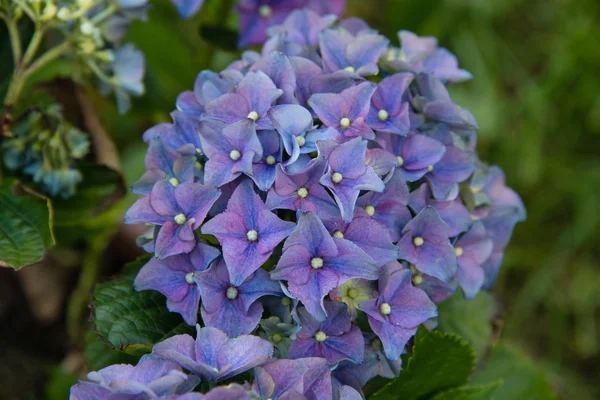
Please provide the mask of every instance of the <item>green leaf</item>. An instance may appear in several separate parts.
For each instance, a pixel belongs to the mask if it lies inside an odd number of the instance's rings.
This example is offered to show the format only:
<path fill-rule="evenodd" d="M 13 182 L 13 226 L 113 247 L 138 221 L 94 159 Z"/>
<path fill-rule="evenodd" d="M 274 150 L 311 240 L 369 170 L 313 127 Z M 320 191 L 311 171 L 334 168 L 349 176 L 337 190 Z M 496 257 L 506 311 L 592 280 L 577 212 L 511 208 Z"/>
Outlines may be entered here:
<path fill-rule="evenodd" d="M 235 31 L 226 27 L 213 25 L 204 25 L 200 27 L 200 36 L 207 41 L 216 47 L 223 50 L 232 51 L 237 51 L 238 33 Z"/>
<path fill-rule="evenodd" d="M 493 400 L 498 387 L 502 386 L 502 381 L 498 381 L 490 384 L 477 386 L 465 386 L 448 390 L 435 395 L 432 400 Z"/>
<path fill-rule="evenodd" d="M 68 199 L 57 199 L 54 201 L 55 217 L 55 222 L 57 226 L 71 226 L 86 223 L 108 210 L 114 203 L 122 198 L 126 192 L 124 181 L 120 173 L 107 167 L 84 163 L 79 168 L 83 176 L 83 180 L 77 189 L 76 195 Z"/>
<path fill-rule="evenodd" d="M 497 391 L 494 398 L 496 400 L 510 400 L 517 399 L 540 400 L 554 400 L 558 398 L 554 393 L 552 388 L 547 379 L 544 371 L 540 368 L 525 354 L 518 349 L 506 343 L 502 342 L 495 346 L 490 356 L 483 365 L 483 368 L 475 373 L 472 379 L 472 383 L 477 384 L 485 384 L 501 379 L 505 382 Z"/>
<path fill-rule="evenodd" d="M 97 371 L 110 365 L 117 364 L 130 364 L 135 365 L 140 358 L 112 348 L 106 344 L 102 342 L 96 333 L 90 330 L 86 334 L 85 338 L 86 344 L 83 353 L 86 360 L 88 369 L 91 371 Z"/>
<path fill-rule="evenodd" d="M 458 293 L 438 305 L 439 314 L 438 321 L 438 329 L 442 332 L 456 334 L 471 344 L 474 348 L 477 360 L 481 360 L 491 346 L 493 333 L 492 328 L 492 322 L 498 312 L 498 306 L 496 300 L 490 293 L 484 292 L 480 292 L 473 300 L 465 300 L 462 293 Z"/>
<path fill-rule="evenodd" d="M 45 254 L 55 243 L 52 227 L 53 215 L 51 201 L 43 196 L 24 191 L 22 187 L 18 186 L 16 179 L 4 179 L 0 184 L 0 266 L 11 267 L 16 269 L 39 262 L 43 259 Z"/>
<path fill-rule="evenodd" d="M 427 332 L 423 330 L 417 334 L 411 356 L 403 357 L 403 367 L 399 377 L 374 394 L 370 399 L 380 400 L 389 399 L 397 399 L 408 400 L 420 398 L 450 388 L 465 384 L 473 370 L 475 363 L 475 357 L 473 349 L 469 344 L 456 335 L 443 333 L 436 331 Z"/>
<path fill-rule="evenodd" d="M 133 281 L 138 271 L 146 262 L 148 258 L 144 257 L 128 265 L 121 279 L 96 285 L 93 294 L 93 310 L 92 315 L 96 331 L 108 345 L 132 355 L 141 355 L 150 352 L 154 344 L 180 331 L 183 320 L 179 314 L 170 312 L 166 307 L 166 298 L 157 291 L 146 291 L 136 292 L 133 287 Z"/>

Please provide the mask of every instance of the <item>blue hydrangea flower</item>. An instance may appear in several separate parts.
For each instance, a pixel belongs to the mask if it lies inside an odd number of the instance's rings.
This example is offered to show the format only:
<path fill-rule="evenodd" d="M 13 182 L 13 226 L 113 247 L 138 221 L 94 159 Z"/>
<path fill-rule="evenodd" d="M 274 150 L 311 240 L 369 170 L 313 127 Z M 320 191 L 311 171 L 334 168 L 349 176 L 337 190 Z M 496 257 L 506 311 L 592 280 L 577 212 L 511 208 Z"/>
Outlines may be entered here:
<path fill-rule="evenodd" d="M 156 183 L 152 190 L 150 195 L 137 200 L 128 211 L 125 216 L 125 223 L 149 223 L 161 226 L 156 239 L 155 252 L 157 257 L 162 258 L 192 251 L 196 243 L 196 237 L 194 232 L 203 222 L 210 208 L 220 195 L 220 190 L 197 183 L 187 182 L 175 185 L 167 180 L 161 180 Z"/>
<path fill-rule="evenodd" d="M 383 132 L 389 132 L 401 135 L 406 135 L 410 129 L 409 110 L 409 103 L 405 95 L 413 79 L 412 74 L 397 73 L 382 80 L 377 87 L 371 98 L 371 105 L 369 113 L 367 117 L 367 123 L 372 129 Z"/>
<path fill-rule="evenodd" d="M 361 363 L 364 355 L 364 340 L 360 328 L 356 325 L 352 324 L 345 304 L 336 302 L 324 302 L 324 308 L 328 317 L 323 321 L 318 321 L 304 308 L 298 309 L 298 318 L 301 329 L 297 335 L 297 339 L 292 342 L 288 354 L 290 358 L 315 357 L 324 357 L 332 364 L 345 359 L 351 360 L 355 363 Z"/>
<path fill-rule="evenodd" d="M 328 292 L 352 278 L 377 279 L 378 273 L 378 266 L 370 257 L 359 248 L 348 240 L 332 237 L 315 213 L 307 212 L 300 216 L 297 227 L 284 244 L 283 253 L 271 275 L 271 279 L 287 280 L 290 293 L 301 301 L 312 316 L 321 321 L 326 318 L 327 312 L 323 305 L 323 299 Z"/>
<path fill-rule="evenodd" d="M 182 18 L 189 18 L 199 12 L 204 3 L 204 0 L 170 0 L 176 7 L 179 14 Z"/>
<path fill-rule="evenodd" d="M 272 344 L 256 336 L 248 335 L 243 335 L 231 340 L 226 334 L 215 328 L 207 327 L 201 328 L 198 324 L 196 340 L 187 334 L 173 336 L 155 345 L 153 349 L 153 353 L 176 363 L 192 373 L 206 380 L 213 382 L 224 380 L 263 364 L 270 360 L 273 350 Z"/>
<path fill-rule="evenodd" d="M 134 47 L 132 43 L 126 43 L 115 52 L 112 66 L 115 82 L 114 88 L 119 112 L 123 114 L 127 112 L 131 106 L 130 95 L 137 96 L 141 96 L 145 90 L 143 79 L 145 72 L 145 65 L 144 56 L 142 52 Z"/>
<path fill-rule="evenodd" d="M 203 115 L 204 107 L 212 101 L 228 93 L 233 92 L 237 84 L 243 79 L 243 75 L 237 70 L 225 70 L 220 73 L 216 73 L 212 71 L 206 70 L 199 73 L 195 82 L 193 91 L 184 91 L 178 97 L 176 103 L 177 109 L 191 116 L 199 117 Z"/>
<path fill-rule="evenodd" d="M 437 309 L 431 301 L 423 291 L 412 286 L 410 270 L 404 269 L 398 262 L 394 261 L 385 265 L 381 271 L 379 281 L 379 297 L 371 300 L 364 300 L 359 308 L 367 313 L 370 326 L 375 334 L 381 339 L 386 356 L 392 360 L 398 359 L 408 341 L 416 332 L 418 326 L 430 318 L 437 316 Z"/>
<path fill-rule="evenodd" d="M 398 243 L 399 253 L 399 257 L 411 263 L 420 271 L 446 282 L 450 281 L 456 272 L 457 266 L 455 251 L 449 240 L 450 235 L 448 226 L 443 222 L 436 210 L 428 206 L 423 209 L 417 216 L 406 225 L 402 231 L 403 236 Z"/>
<path fill-rule="evenodd" d="M 311 357 L 292 360 L 288 359 L 275 360 L 267 364 L 261 366 L 254 369 L 254 384 L 253 386 L 263 399 L 269 398 L 275 400 L 289 398 L 308 398 L 318 400 L 332 400 L 332 387 L 330 375 L 330 367 L 328 362 L 325 358 Z"/>
<path fill-rule="evenodd" d="M 88 373 L 87 378 L 89 382 L 81 381 L 71 388 L 70 399 L 72 400 L 140 398 L 145 399 L 170 396 L 191 391 L 200 381 L 198 377 L 186 375 L 176 363 L 154 355 L 144 355 L 135 367 L 131 365 L 123 364 L 112 365 L 98 371 Z"/>
<path fill-rule="evenodd" d="M 200 293 L 194 277 L 197 272 L 206 270 L 211 262 L 219 256 L 220 252 L 215 248 L 204 243 L 198 242 L 194 249 L 188 254 L 175 255 L 162 260 L 157 258 L 152 258 L 140 271 L 134 281 L 135 290 L 157 290 L 167 297 L 167 306 L 170 311 L 181 313 L 186 323 L 193 326 L 197 323 L 198 306 L 200 299 Z"/>
<path fill-rule="evenodd" d="M 206 326 L 218 328 L 230 337 L 237 337 L 241 335 L 251 333 L 258 324 L 263 313 L 262 303 L 256 301 L 261 297 L 268 295 L 282 295 L 279 283 L 270 279 L 268 273 L 261 269 L 256 271 L 239 285 L 231 285 L 226 263 L 222 260 L 216 262 L 205 272 L 194 274 L 194 278 L 198 285 L 198 289 L 202 299 L 202 318 Z"/>
<path fill-rule="evenodd" d="M 458 281 L 467 299 L 471 299 L 478 293 L 484 282 L 484 271 L 481 266 L 492 254 L 493 247 L 493 243 L 491 239 L 486 233 L 485 229 L 482 223 L 478 221 L 470 228 L 468 232 L 459 239 L 455 244 L 455 251 L 458 262 L 458 268 L 457 273 Z"/>
<path fill-rule="evenodd" d="M 237 187 L 228 203 L 226 211 L 216 216 L 205 224 L 202 228 L 202 233 L 216 236 L 222 245 L 225 262 L 229 271 L 231 281 L 234 285 L 239 285 L 263 264 L 269 257 L 276 246 L 294 230 L 295 223 L 281 220 L 265 206 L 263 202 L 253 189 L 251 181 L 246 180 Z"/>
<path fill-rule="evenodd" d="M 366 165 L 365 159 L 367 142 L 358 137 L 339 145 L 333 142 L 318 142 L 319 156 L 327 159 L 328 167 L 325 173 L 320 179 L 320 183 L 331 190 L 345 222 L 349 222 L 353 219 L 355 203 L 361 190 L 369 190 L 377 192 L 382 192 L 386 186 L 370 166 Z"/>

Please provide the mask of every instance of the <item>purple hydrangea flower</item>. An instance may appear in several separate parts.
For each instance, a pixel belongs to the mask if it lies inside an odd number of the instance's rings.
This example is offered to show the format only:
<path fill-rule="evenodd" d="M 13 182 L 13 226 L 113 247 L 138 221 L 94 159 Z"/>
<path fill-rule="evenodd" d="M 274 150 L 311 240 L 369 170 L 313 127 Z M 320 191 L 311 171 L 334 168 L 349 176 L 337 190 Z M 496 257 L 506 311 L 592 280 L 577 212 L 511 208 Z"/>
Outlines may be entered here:
<path fill-rule="evenodd" d="M 326 162 L 324 159 L 317 158 L 311 161 L 307 167 L 296 173 L 286 173 L 283 167 L 277 168 L 275 183 L 273 187 L 268 193 L 266 202 L 266 206 L 270 209 L 283 209 L 309 211 L 314 212 L 322 218 L 331 218 L 339 215 L 339 211 L 337 205 L 323 186 L 318 182 L 325 172 Z"/>
<path fill-rule="evenodd" d="M 141 195 L 149 195 L 155 183 L 164 178 L 177 184 L 185 182 L 193 182 L 194 178 L 194 168 L 197 158 L 193 155 L 189 155 L 170 149 L 164 145 L 160 138 L 154 138 L 149 141 L 149 146 L 144 160 L 145 172 L 141 178 L 132 186 L 132 192 Z"/>
<path fill-rule="evenodd" d="M 402 231 L 403 236 L 398 243 L 399 253 L 399 257 L 414 265 L 418 270 L 446 282 L 450 281 L 456 272 L 457 266 L 455 251 L 449 241 L 450 231 L 448 227 L 441 219 L 438 212 L 434 208 L 427 206 L 417 216 L 406 225 Z"/>
<path fill-rule="evenodd" d="M 385 188 L 383 192 L 368 192 L 358 198 L 356 203 L 355 216 L 367 216 L 387 227 L 392 242 L 396 242 L 401 239 L 400 233 L 404 227 L 412 218 L 407 206 L 409 199 L 409 191 L 403 173 L 397 169 L 385 184 Z"/>
<path fill-rule="evenodd" d="M 418 213 L 427 206 L 433 207 L 439 214 L 442 219 L 450 229 L 450 236 L 454 237 L 463 232 L 467 231 L 472 224 L 473 220 L 469 211 L 466 206 L 461 203 L 460 199 L 447 201 L 441 200 L 435 200 L 432 195 L 429 184 L 423 183 L 418 189 L 410 193 L 409 205 L 411 209 Z"/>
<path fill-rule="evenodd" d="M 367 313 L 370 326 L 375 334 L 381 339 L 387 358 L 394 360 L 398 359 L 409 339 L 416 333 L 418 326 L 427 320 L 437 316 L 437 309 L 431 301 L 423 291 L 412 286 L 411 280 L 412 276 L 410 270 L 405 269 L 396 261 L 392 261 L 384 266 L 381 271 L 379 281 L 379 298 L 363 301 L 360 305 L 360 309 Z"/>
<path fill-rule="evenodd" d="M 475 169 L 475 164 L 474 159 L 471 155 L 456 147 L 448 146 L 439 162 L 429 168 L 425 177 L 431 188 L 434 197 L 438 200 L 452 200 L 457 197 L 459 189 L 458 183 L 462 182 L 468 179 Z"/>
<path fill-rule="evenodd" d="M 245 47 L 250 45 L 263 44 L 267 38 L 265 33 L 270 26 L 281 24 L 293 10 L 300 8 L 304 5 L 305 0 L 240 0 L 237 6 L 237 10 L 240 15 L 239 27 L 240 29 L 240 39 L 238 43 L 238 47 Z"/>
<path fill-rule="evenodd" d="M 288 359 L 275 360 L 269 363 L 254 369 L 254 389 L 260 394 L 261 398 L 274 400 L 295 398 L 302 399 L 325 400 L 332 400 L 332 389 L 329 363 L 325 358 L 310 357 L 292 360 Z"/>
<path fill-rule="evenodd" d="M 287 280 L 290 293 L 301 301 L 312 316 L 321 321 L 326 318 L 327 313 L 323 305 L 323 299 L 328 292 L 352 278 L 377 279 L 378 273 L 378 267 L 372 259 L 359 248 L 348 240 L 332 237 L 315 213 L 307 212 L 300 215 L 297 227 L 285 242 L 282 255 L 275 269 L 271 274 L 271 279 Z"/>
<path fill-rule="evenodd" d="M 228 203 L 226 211 L 215 216 L 202 227 L 202 233 L 216 236 L 222 245 L 224 258 L 228 268 L 231 281 L 234 285 L 239 285 L 255 271 L 269 258 L 275 247 L 293 231 L 295 223 L 281 220 L 266 207 L 258 195 L 254 192 L 252 181 L 246 180 L 237 187 Z"/>
<path fill-rule="evenodd" d="M 441 160 L 447 148 L 439 141 L 422 134 L 410 134 L 406 137 L 388 133 L 378 133 L 376 142 L 385 150 L 395 155 L 397 159 L 397 165 L 402 171 L 407 181 L 415 181 L 421 178 Z"/>
<path fill-rule="evenodd" d="M 323 304 L 328 318 L 321 322 L 317 320 L 304 308 L 298 309 L 298 318 L 301 328 L 297 335 L 297 339 L 291 344 L 288 354 L 289 358 L 316 357 L 324 357 L 332 364 L 345 359 L 358 363 L 362 362 L 364 354 L 364 340 L 359 327 L 351 322 L 346 305 L 342 303 L 328 301 Z"/>
<path fill-rule="evenodd" d="M 173 336 L 155 345 L 152 353 L 173 361 L 192 373 L 212 382 L 225 380 L 269 361 L 274 350 L 270 343 L 256 336 L 244 335 L 231 339 L 223 332 L 215 328 L 208 327 L 202 328 L 197 324 L 197 335 L 195 341 L 191 336 L 186 334 Z"/>
<path fill-rule="evenodd" d="M 456 57 L 446 49 L 438 47 L 437 39 L 433 37 L 420 37 L 409 31 L 402 30 L 397 34 L 401 43 L 401 50 L 398 57 L 393 56 L 387 60 L 397 71 L 411 71 L 416 73 L 423 72 L 431 75 L 443 82 L 451 83 L 455 83 L 471 79 L 472 75 L 469 72 L 459 68 Z"/>
<path fill-rule="evenodd" d="M 491 239 L 487 234 L 483 224 L 479 221 L 474 223 L 470 230 L 455 243 L 455 251 L 458 262 L 458 267 L 457 274 L 459 283 L 467 299 L 472 299 L 478 293 L 482 286 L 485 278 L 483 268 L 480 266 L 492 255 L 493 243 Z"/>
<path fill-rule="evenodd" d="M 252 71 L 247 73 L 244 77 L 237 85 L 234 92 L 225 94 L 208 103 L 205 109 L 205 118 L 211 118 L 219 120 L 229 124 L 245 120 L 250 120 L 256 122 L 257 129 L 273 129 L 271 121 L 267 118 L 266 114 L 273 104 L 284 92 L 276 87 L 275 83 L 263 71 Z"/>
<path fill-rule="evenodd" d="M 398 248 L 394 245 L 386 227 L 380 223 L 366 216 L 354 218 L 350 223 L 344 222 L 341 217 L 338 217 L 326 220 L 324 223 L 330 233 L 335 237 L 342 238 L 350 241 L 359 247 L 375 261 L 380 267 L 390 261 L 397 259 L 398 255 Z"/>
<path fill-rule="evenodd" d="M 262 269 L 258 269 L 239 285 L 231 285 L 228 271 L 224 261 L 215 262 L 207 271 L 194 275 L 202 300 L 202 318 L 206 326 L 218 328 L 230 337 L 235 337 L 251 333 L 260 321 L 263 311 L 263 306 L 258 300 L 261 296 L 272 295 L 281 295 L 281 289 L 279 283 L 270 279 L 268 273 Z"/>
<path fill-rule="evenodd" d="M 71 388 L 70 400 L 111 399 L 129 399 L 133 398 L 146 399 L 170 396 L 191 391 L 201 380 L 194 376 L 189 376 L 182 372 L 180 366 L 173 362 L 154 355 L 144 355 L 135 367 L 131 365 L 123 364 L 112 365 L 98 371 L 88 373 L 87 378 L 89 382 L 80 382 Z"/>
<path fill-rule="evenodd" d="M 294 163 L 298 158 L 301 152 L 301 148 L 306 144 L 305 135 L 306 132 L 313 130 L 313 119 L 309 111 L 302 106 L 289 104 L 272 107 L 268 114 L 275 128 L 281 137 L 285 150 L 290 157 L 288 164 Z"/>
<path fill-rule="evenodd" d="M 377 87 L 371 99 L 371 105 L 369 113 L 367 117 L 367 123 L 372 129 L 383 132 L 389 132 L 401 135 L 406 135 L 410 129 L 409 110 L 409 104 L 405 96 L 408 88 L 413 79 L 412 74 L 397 73 L 382 80 Z"/>
<path fill-rule="evenodd" d="M 113 88 L 115 92 L 119 113 L 123 114 L 127 112 L 131 106 L 130 95 L 137 96 L 141 96 L 145 90 L 143 79 L 145 72 L 144 54 L 131 43 L 127 43 L 120 47 L 115 53 L 112 68 L 116 84 Z"/>
<path fill-rule="evenodd" d="M 176 103 L 178 110 L 190 115 L 197 117 L 201 117 L 205 106 L 212 101 L 228 93 L 233 92 L 238 83 L 243 79 L 243 75 L 237 70 L 225 70 L 220 73 L 216 73 L 212 71 L 206 70 L 199 73 L 195 82 L 193 91 L 185 91 L 178 96 Z"/>
<path fill-rule="evenodd" d="M 321 33 L 319 42 L 324 66 L 328 72 L 344 71 L 351 74 L 356 74 L 360 76 L 365 76 L 376 75 L 379 70 L 377 63 L 389 43 L 388 39 L 374 32 L 366 31 L 362 31 L 355 35 L 341 27 L 333 29 L 327 29 Z"/>
<path fill-rule="evenodd" d="M 282 162 L 282 152 L 279 141 L 279 136 L 275 130 L 264 130 L 257 133 L 258 137 L 262 147 L 263 151 L 262 159 L 252 165 L 252 179 L 261 191 L 268 191 L 272 186 L 276 177 L 277 166 Z"/>
<path fill-rule="evenodd" d="M 354 215 L 354 207 L 361 190 L 369 190 L 377 192 L 382 192 L 386 186 L 370 166 L 366 165 L 365 159 L 367 142 L 359 137 L 338 145 L 334 142 L 318 142 L 319 156 L 327 159 L 329 165 L 326 172 L 320 179 L 321 184 L 331 190 L 345 222 L 350 222 Z"/>
<path fill-rule="evenodd" d="M 205 174 L 205 184 L 218 187 L 234 180 L 243 174 L 253 176 L 253 163 L 261 160 L 263 153 L 263 149 L 255 129 L 255 123 L 250 120 L 241 121 L 228 126 L 221 122 L 208 120 L 201 122 L 199 130 L 203 150 L 208 158 L 204 166 Z"/>
<path fill-rule="evenodd" d="M 200 299 L 200 293 L 194 278 L 195 273 L 206 270 L 210 263 L 219 256 L 220 252 L 215 248 L 206 244 L 199 242 L 190 253 L 172 256 L 165 259 L 152 258 L 139 272 L 134 282 L 135 290 L 157 290 L 167 297 L 167 307 L 170 311 L 180 313 L 186 323 L 193 326 L 197 323 L 198 306 Z"/>
<path fill-rule="evenodd" d="M 169 149 L 178 151 L 182 154 L 202 154 L 202 147 L 199 135 L 196 129 L 197 125 L 197 120 L 184 113 L 179 111 L 175 111 L 170 114 L 174 124 L 168 123 L 161 123 L 147 130 L 143 135 L 144 142 L 150 142 L 154 139 L 160 139 L 163 144 Z"/>
<path fill-rule="evenodd" d="M 175 186 L 167 180 L 161 180 L 155 184 L 150 195 L 137 200 L 128 211 L 125 216 L 125 223 L 148 223 L 162 226 L 161 227 L 156 238 L 155 249 L 156 256 L 162 259 L 166 257 L 192 251 L 196 244 L 196 237 L 194 232 L 203 222 L 209 210 L 221 194 L 218 189 L 197 183 L 187 182 Z"/>
<path fill-rule="evenodd" d="M 359 136 L 368 139 L 375 139 L 375 134 L 367 125 L 365 120 L 369 112 L 369 107 L 371 96 L 375 90 L 375 86 L 368 82 L 364 82 L 356 86 L 343 90 L 340 94 L 330 93 L 322 93 L 314 94 L 307 102 L 325 126 L 336 129 L 345 137 L 354 137 Z"/>

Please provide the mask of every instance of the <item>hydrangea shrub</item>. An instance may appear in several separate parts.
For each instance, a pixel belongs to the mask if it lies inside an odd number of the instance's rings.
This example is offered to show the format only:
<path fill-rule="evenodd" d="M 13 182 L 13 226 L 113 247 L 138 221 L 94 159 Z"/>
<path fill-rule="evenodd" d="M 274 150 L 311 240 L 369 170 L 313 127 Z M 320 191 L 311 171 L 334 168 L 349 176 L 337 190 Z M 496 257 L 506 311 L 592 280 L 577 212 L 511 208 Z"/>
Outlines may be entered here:
<path fill-rule="evenodd" d="M 506 186 L 502 170 L 479 161 L 476 151 L 476 118 L 452 100 L 447 86 L 472 78 L 459 66 L 456 57 L 431 38 L 399 31 L 400 48 L 356 17 L 338 21 L 331 10 L 312 7 L 313 2 L 240 1 L 243 44 L 262 42 L 262 31 L 269 35 L 260 52 L 249 51 L 221 72 L 201 71 L 192 90 L 180 94 L 171 122 L 160 124 L 143 133 L 149 149 L 145 160 L 146 173 L 132 188 L 141 197 L 124 216 L 127 223 L 145 223 L 151 227 L 143 248 L 154 255 L 134 279 L 136 290 L 157 290 L 167 298 L 167 307 L 197 329 L 196 338 L 184 333 L 162 341 L 136 366 L 113 366 L 90 374 L 88 380 L 72 387 L 71 398 L 167 398 L 171 399 L 256 398 L 359 399 L 366 384 L 375 377 L 396 378 L 400 372 L 401 358 L 421 325 L 436 326 L 437 304 L 460 290 L 468 300 L 493 285 L 514 225 L 525 218 L 525 209 L 518 195 Z M 200 380 L 218 386 L 205 394 L 190 392 Z M 149 363 L 159 363 L 146 374 Z"/>

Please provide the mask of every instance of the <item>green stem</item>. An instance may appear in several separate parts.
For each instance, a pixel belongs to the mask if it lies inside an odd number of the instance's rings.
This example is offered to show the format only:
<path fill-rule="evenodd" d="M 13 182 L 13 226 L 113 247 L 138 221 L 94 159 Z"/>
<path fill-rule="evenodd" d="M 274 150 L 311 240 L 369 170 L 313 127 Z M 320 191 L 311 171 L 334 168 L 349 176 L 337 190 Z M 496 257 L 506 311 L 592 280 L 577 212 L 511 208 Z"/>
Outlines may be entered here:
<path fill-rule="evenodd" d="M 26 51 L 22 61 L 23 65 L 27 66 L 31 61 L 35 55 L 42 41 L 44 34 L 45 30 L 36 24 L 35 30 L 31 40 Z"/>
<path fill-rule="evenodd" d="M 92 19 L 89 21 L 95 25 L 99 25 L 101 23 L 109 17 L 117 10 L 117 6 L 113 4 L 92 18 Z"/>
<path fill-rule="evenodd" d="M 30 8 L 28 4 L 21 0 L 13 0 L 28 16 L 32 21 L 36 21 L 36 13 Z"/>
<path fill-rule="evenodd" d="M 20 34 L 16 22 L 7 16 L 1 17 L 5 20 L 7 27 L 11 43 L 11 47 L 13 55 L 14 65 L 15 72 L 19 67 L 21 63 L 22 52 L 22 48 Z"/>
<path fill-rule="evenodd" d="M 88 66 L 97 77 L 102 81 L 106 83 L 111 86 L 114 86 L 114 81 L 108 76 L 99 68 L 95 62 L 91 61 L 87 61 L 86 63 Z"/>

